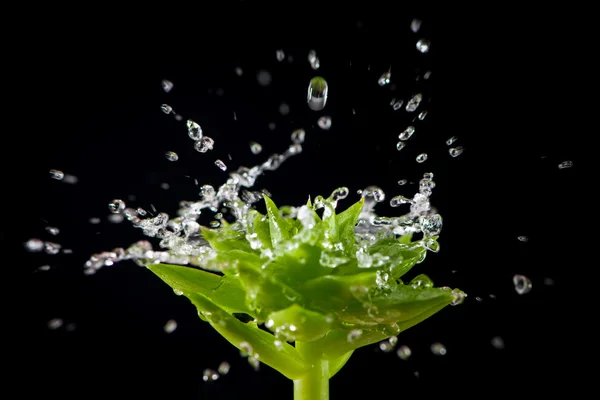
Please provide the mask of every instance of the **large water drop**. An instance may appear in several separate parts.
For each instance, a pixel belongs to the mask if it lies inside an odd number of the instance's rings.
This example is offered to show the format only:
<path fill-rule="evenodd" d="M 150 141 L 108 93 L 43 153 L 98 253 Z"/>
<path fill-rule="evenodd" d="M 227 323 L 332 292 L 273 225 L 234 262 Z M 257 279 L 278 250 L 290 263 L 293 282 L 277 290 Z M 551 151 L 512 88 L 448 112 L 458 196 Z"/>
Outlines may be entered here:
<path fill-rule="evenodd" d="M 309 108 L 315 111 L 321 110 L 325 107 L 327 99 L 328 93 L 328 85 L 324 78 L 320 77 L 314 77 L 309 84 L 307 95 L 307 101 Z"/>

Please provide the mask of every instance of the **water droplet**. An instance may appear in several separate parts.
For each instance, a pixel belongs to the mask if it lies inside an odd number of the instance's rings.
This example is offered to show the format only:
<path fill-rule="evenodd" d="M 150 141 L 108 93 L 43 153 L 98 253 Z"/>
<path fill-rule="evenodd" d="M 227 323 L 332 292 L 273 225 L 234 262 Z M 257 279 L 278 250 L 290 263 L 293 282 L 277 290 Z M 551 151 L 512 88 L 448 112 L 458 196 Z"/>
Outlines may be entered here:
<path fill-rule="evenodd" d="M 403 104 L 403 100 L 399 100 L 397 101 L 396 101 L 391 104 L 393 109 L 395 110 L 399 110 L 402 106 Z"/>
<path fill-rule="evenodd" d="M 324 78 L 320 77 L 315 77 L 311 79 L 309 84 L 307 96 L 307 103 L 310 109 L 316 111 L 322 110 L 325 107 L 328 95 L 328 85 Z"/>
<path fill-rule="evenodd" d="M 418 119 L 423 121 L 426 116 L 428 112 L 425 110 L 420 113 L 419 112 Z"/>
<path fill-rule="evenodd" d="M 46 231 L 52 235 L 56 236 L 57 235 L 59 234 L 60 230 L 58 228 L 54 227 L 45 227 Z"/>
<path fill-rule="evenodd" d="M 237 76 L 241 76 L 243 73 L 243 71 L 241 67 L 236 67 L 235 70 L 235 72 Z"/>
<path fill-rule="evenodd" d="M 431 44 L 429 40 L 425 39 L 421 39 L 417 41 L 416 46 L 417 50 L 421 52 L 422 53 L 426 53 L 430 50 L 430 46 Z"/>
<path fill-rule="evenodd" d="M 398 207 L 403 204 L 408 204 L 412 203 L 412 200 L 403 196 L 399 195 L 394 197 L 390 200 L 390 206 L 393 207 Z"/>
<path fill-rule="evenodd" d="M 397 150 L 399 151 L 403 149 L 406 145 L 406 143 L 402 141 L 399 141 L 396 146 Z"/>
<path fill-rule="evenodd" d="M 51 269 L 50 265 L 43 265 L 39 267 L 38 270 L 43 271 L 47 271 Z"/>
<path fill-rule="evenodd" d="M 513 276 L 513 282 L 516 292 L 521 295 L 524 294 L 529 293 L 532 288 L 532 284 L 530 280 L 526 276 L 518 274 L 517 274 Z"/>
<path fill-rule="evenodd" d="M 401 134 L 400 132 L 399 139 L 402 140 L 407 140 L 413 135 L 415 131 L 415 127 L 413 126 L 408 126 Z"/>
<path fill-rule="evenodd" d="M 60 318 L 54 318 L 47 322 L 47 324 L 48 328 L 54 330 L 60 328 L 62 325 L 63 327 L 63 320 Z"/>
<path fill-rule="evenodd" d="M 203 372 L 203 381 L 206 382 L 211 382 L 216 381 L 219 377 L 219 373 L 211 369 L 205 369 Z"/>
<path fill-rule="evenodd" d="M 285 54 L 283 50 L 281 49 L 277 50 L 276 51 L 276 57 L 277 61 L 281 62 L 282 61 L 285 59 Z"/>
<path fill-rule="evenodd" d="M 166 159 L 173 162 L 178 160 L 179 158 L 178 154 L 172 151 L 167 151 L 165 154 Z"/>
<path fill-rule="evenodd" d="M 420 93 L 416 93 L 407 103 L 406 108 L 405 108 L 407 112 L 413 112 L 417 109 L 419 105 L 422 100 L 422 94 Z"/>
<path fill-rule="evenodd" d="M 411 22 L 411 30 L 413 33 L 417 33 L 421 27 L 422 21 L 416 18 L 414 18 Z"/>
<path fill-rule="evenodd" d="M 247 342 L 243 342 L 239 344 L 240 350 L 240 354 L 242 357 L 246 357 L 252 354 L 253 353 L 253 349 L 251 345 Z"/>
<path fill-rule="evenodd" d="M 387 353 L 393 351 L 394 347 L 394 345 L 387 340 L 385 340 L 381 342 L 380 341 L 379 346 L 380 350 Z"/>
<path fill-rule="evenodd" d="M 259 355 L 258 354 L 254 354 L 248 357 L 248 362 L 251 367 L 256 371 L 258 371 L 260 366 L 259 357 Z"/>
<path fill-rule="evenodd" d="M 450 293 L 453 295 L 453 299 L 451 303 L 452 306 L 455 306 L 463 303 L 467 295 L 463 292 L 459 290 L 454 290 Z"/>
<path fill-rule="evenodd" d="M 304 142 L 305 138 L 305 133 L 304 129 L 298 129 L 294 131 L 293 131 L 291 135 L 291 139 L 293 143 L 300 144 Z"/>
<path fill-rule="evenodd" d="M 271 83 L 272 79 L 271 75 L 268 71 L 263 69 L 258 72 L 257 77 L 257 78 L 259 85 L 264 86 L 262 87 L 267 86 Z"/>
<path fill-rule="evenodd" d="M 119 199 L 115 199 L 110 202 L 108 206 L 110 211 L 115 214 L 118 213 L 122 212 L 125 208 L 125 202 Z"/>
<path fill-rule="evenodd" d="M 230 369 L 231 368 L 229 363 L 226 361 L 222 361 L 218 368 L 218 373 L 222 375 L 225 375 L 229 373 Z"/>
<path fill-rule="evenodd" d="M 101 222 L 100 218 L 94 217 L 93 217 L 89 219 L 89 223 L 95 225 L 100 223 Z"/>
<path fill-rule="evenodd" d="M 167 93 L 169 93 L 172 89 L 174 85 L 171 81 L 164 79 L 166 80 L 162 80 L 161 85 L 163 90 Z"/>
<path fill-rule="evenodd" d="M 445 355 L 447 352 L 447 350 L 444 345 L 438 342 L 436 342 L 431 345 L 430 349 L 433 354 L 441 356 Z"/>
<path fill-rule="evenodd" d="M 70 184 L 75 184 L 78 182 L 78 178 L 76 176 L 68 174 L 65 174 L 63 180 L 61 180 L 65 183 Z"/>
<path fill-rule="evenodd" d="M 290 111 L 290 109 L 289 105 L 285 103 L 281 103 L 281 104 L 279 107 L 279 112 L 283 115 L 288 115 Z"/>
<path fill-rule="evenodd" d="M 173 289 L 174 294 L 178 296 L 182 296 L 184 294 L 183 291 L 182 291 L 178 289 Z"/>
<path fill-rule="evenodd" d="M 354 343 L 357 340 L 362 336 L 362 330 L 358 329 L 353 329 L 355 330 L 350 331 L 347 337 L 347 341 L 350 343 Z"/>
<path fill-rule="evenodd" d="M 259 143 L 255 142 L 250 142 L 250 149 L 252 153 L 256 155 L 261 153 L 262 149 L 262 147 Z"/>
<path fill-rule="evenodd" d="M 198 152 L 205 153 L 208 151 L 213 149 L 214 145 L 214 140 L 211 138 L 207 136 L 203 136 L 201 139 L 195 142 L 194 147 Z"/>
<path fill-rule="evenodd" d="M 429 79 L 431 75 L 431 71 L 428 71 L 424 73 L 423 78 L 424 80 L 428 80 Z"/>
<path fill-rule="evenodd" d="M 168 190 L 170 187 L 171 186 L 167 183 L 161 183 L 160 185 L 161 189 L 166 190 Z"/>
<path fill-rule="evenodd" d="M 227 169 L 227 167 L 224 162 L 220 160 L 216 160 L 215 163 L 216 166 L 223 171 L 226 171 Z"/>
<path fill-rule="evenodd" d="M 499 349 L 499 350 L 504 348 L 505 344 L 504 345 L 504 341 L 501 337 L 497 336 L 491 339 L 491 343 L 494 348 Z"/>
<path fill-rule="evenodd" d="M 312 69 L 315 70 L 319 68 L 320 66 L 320 62 L 315 50 L 310 50 L 308 54 L 308 60 L 310 64 Z"/>
<path fill-rule="evenodd" d="M 459 138 L 457 136 L 453 136 L 446 141 L 446 145 L 450 146 L 451 145 Z"/>
<path fill-rule="evenodd" d="M 464 150 L 462 146 L 458 146 L 455 148 L 450 148 L 449 150 L 449 154 L 453 157 L 457 157 L 462 154 Z"/>
<path fill-rule="evenodd" d="M 273 131 L 274 130 L 276 129 L 276 124 L 274 122 L 270 122 L 268 125 L 269 130 Z"/>
<path fill-rule="evenodd" d="M 49 172 L 51 178 L 57 180 L 62 180 L 63 179 L 65 174 L 61 171 L 56 169 L 51 169 Z"/>
<path fill-rule="evenodd" d="M 397 182 L 398 184 L 398 185 L 402 186 L 405 185 L 408 181 L 406 179 L 402 179 Z"/>
<path fill-rule="evenodd" d="M 421 153 L 423 154 L 419 154 L 416 158 L 416 160 L 418 163 L 422 163 L 424 162 L 428 159 L 428 155 L 425 153 Z"/>
<path fill-rule="evenodd" d="M 548 277 L 544 278 L 544 281 L 543 281 L 545 285 L 549 286 L 553 286 L 554 284 L 554 280 Z"/>
<path fill-rule="evenodd" d="M 320 128 L 324 130 L 329 130 L 332 124 L 332 122 L 331 117 L 327 116 L 322 116 L 318 119 L 317 123 Z"/>
<path fill-rule="evenodd" d="M 408 346 L 404 345 L 399 347 L 396 353 L 399 358 L 403 360 L 407 360 L 411 356 L 412 352 L 410 348 Z"/>
<path fill-rule="evenodd" d="M 384 73 L 383 73 L 378 80 L 378 84 L 381 86 L 384 86 L 390 83 L 391 77 L 391 72 L 389 71 Z"/>
<path fill-rule="evenodd" d="M 333 191 L 331 196 L 334 200 L 338 201 L 337 200 L 345 199 L 348 195 L 349 193 L 349 189 L 346 187 L 340 187 Z"/>
<path fill-rule="evenodd" d="M 274 344 L 278 351 L 279 349 L 280 351 L 284 349 L 284 346 L 282 341 L 280 340 L 276 340 L 275 339 Z"/>
<path fill-rule="evenodd" d="M 518 238 L 517 239 L 522 242 L 528 242 L 529 238 L 526 236 L 518 236 Z"/>
<path fill-rule="evenodd" d="M 161 110 L 166 114 L 170 114 L 173 110 L 172 107 L 167 104 L 162 104 L 161 106 Z"/>
<path fill-rule="evenodd" d="M 562 161 L 558 166 L 559 169 L 564 169 L 571 168 L 573 166 L 573 162 L 571 161 Z"/>
<path fill-rule="evenodd" d="M 202 129 L 199 124 L 198 124 L 192 120 L 187 120 L 187 122 L 188 134 L 190 138 L 196 141 L 200 139 L 202 136 Z"/>
<path fill-rule="evenodd" d="M 220 222 L 215 220 L 212 221 L 211 220 L 209 224 L 211 228 L 218 228 L 220 226 Z"/>
<path fill-rule="evenodd" d="M 173 332 L 177 329 L 177 323 L 176 321 L 171 319 L 167 321 L 163 328 L 165 332 L 169 334 Z"/>

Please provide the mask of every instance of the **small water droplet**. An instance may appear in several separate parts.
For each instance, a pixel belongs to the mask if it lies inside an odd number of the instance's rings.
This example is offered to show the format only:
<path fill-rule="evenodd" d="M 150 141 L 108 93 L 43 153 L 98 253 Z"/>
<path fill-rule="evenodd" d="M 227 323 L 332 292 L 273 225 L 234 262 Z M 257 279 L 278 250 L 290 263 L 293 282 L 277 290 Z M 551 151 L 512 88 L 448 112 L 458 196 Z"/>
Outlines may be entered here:
<path fill-rule="evenodd" d="M 218 228 L 220 226 L 220 222 L 215 220 L 212 221 L 211 220 L 209 224 L 211 228 Z"/>
<path fill-rule="evenodd" d="M 328 85 L 324 78 L 318 76 L 313 78 L 312 78 L 309 84 L 307 95 L 307 103 L 310 109 L 314 111 L 318 111 L 323 109 L 325 107 L 328 95 Z"/>
<path fill-rule="evenodd" d="M 169 334 L 173 332 L 177 329 L 177 323 L 176 321 L 171 319 L 167 321 L 163 328 L 165 332 Z"/>
<path fill-rule="evenodd" d="M 418 119 L 420 120 L 424 120 L 428 112 L 425 110 L 420 113 L 419 112 Z"/>
<path fill-rule="evenodd" d="M 422 21 L 416 18 L 414 18 L 411 22 L 411 30 L 413 33 L 417 33 L 421 27 Z"/>
<path fill-rule="evenodd" d="M 422 53 L 426 53 L 430 50 L 430 46 L 431 44 L 429 40 L 425 39 L 421 39 L 417 41 L 416 46 L 417 50 L 421 52 Z"/>
<path fill-rule="evenodd" d="M 279 107 L 279 112 L 283 115 L 288 115 L 290 111 L 290 109 L 289 105 L 285 103 L 281 103 Z"/>
<path fill-rule="evenodd" d="M 455 148 L 450 148 L 449 150 L 449 154 L 453 157 L 457 157 L 462 154 L 464 150 L 462 146 L 458 146 Z"/>
<path fill-rule="evenodd" d="M 573 166 L 573 162 L 571 161 L 562 161 L 558 166 L 559 169 L 564 169 L 571 168 Z"/>
<path fill-rule="evenodd" d="M 240 354 L 243 358 L 244 357 L 251 355 L 253 353 L 253 349 L 251 345 L 247 342 L 243 342 L 239 344 L 240 350 Z"/>
<path fill-rule="evenodd" d="M 243 73 L 243 71 L 241 67 L 236 67 L 235 70 L 235 72 L 237 76 L 241 76 Z"/>
<path fill-rule="evenodd" d="M 162 104 L 161 106 L 161 110 L 166 114 L 170 114 L 173 110 L 172 107 L 167 104 Z"/>
<path fill-rule="evenodd" d="M 192 120 L 187 120 L 187 122 L 188 134 L 190 138 L 196 141 L 200 139 L 202 136 L 202 129 L 199 124 L 198 124 Z"/>
<path fill-rule="evenodd" d="M 378 80 L 378 84 L 381 86 L 384 86 L 389 84 L 391 80 L 391 73 L 392 72 L 388 71 L 384 73 L 383 73 Z"/>
<path fill-rule="evenodd" d="M 398 184 L 398 185 L 402 186 L 405 185 L 408 181 L 406 179 L 402 179 L 397 182 Z"/>
<path fill-rule="evenodd" d="M 433 179 L 434 175 L 434 174 L 430 172 L 426 172 L 425 174 L 424 172 L 423 178 L 429 180 Z"/>
<path fill-rule="evenodd" d="M 229 363 L 226 361 L 222 361 L 224 362 L 221 362 L 218 368 L 218 373 L 222 375 L 225 375 L 229 373 L 231 367 Z"/>
<path fill-rule="evenodd" d="M 324 130 L 329 130 L 332 124 L 332 122 L 331 117 L 327 116 L 322 116 L 318 119 L 317 123 L 320 128 Z"/>
<path fill-rule="evenodd" d="M 399 195 L 394 197 L 390 200 L 390 206 L 393 207 L 398 207 L 403 204 L 408 204 L 412 203 L 412 200 L 403 196 Z"/>
<path fill-rule="evenodd" d="M 457 136 L 452 136 L 451 138 L 447 139 L 446 144 L 447 145 L 449 146 L 453 144 L 458 138 Z"/>
<path fill-rule="evenodd" d="M 403 345 L 398 348 L 397 352 L 396 352 L 398 357 L 403 360 L 407 360 L 411 356 L 412 352 L 410 348 L 408 346 L 404 345 Z"/>
<path fill-rule="evenodd" d="M 55 227 L 51 227 L 49 226 L 45 228 L 48 233 L 55 236 L 59 234 L 60 232 L 61 231 L 57 228 Z"/>
<path fill-rule="evenodd" d="M 54 330 L 59 328 L 62 327 L 64 322 L 63 321 L 61 318 L 54 318 L 50 320 L 49 320 L 47 324 L 48 328 Z"/>
<path fill-rule="evenodd" d="M 211 369 L 205 369 L 203 372 L 203 381 L 206 382 L 211 382 L 216 381 L 219 377 L 219 373 Z"/>
<path fill-rule="evenodd" d="M 340 187 L 333 191 L 332 195 L 331 195 L 334 200 L 339 200 L 344 199 L 348 196 L 349 192 L 349 189 L 346 187 Z"/>
<path fill-rule="evenodd" d="M 125 202 L 122 200 L 118 199 L 114 199 L 109 203 L 108 207 L 111 212 L 116 214 L 122 212 L 125 208 Z"/>
<path fill-rule="evenodd" d="M 405 108 L 407 112 L 413 112 L 417 109 L 419 105 L 422 100 L 422 95 L 421 93 L 417 93 L 408 101 L 406 106 Z"/>
<path fill-rule="evenodd" d="M 513 275 L 513 282 L 516 292 L 521 295 L 524 294 L 529 293 L 532 288 L 532 284 L 530 280 L 526 276 L 518 274 Z"/>
<path fill-rule="evenodd" d="M 402 141 L 401 141 L 397 142 L 397 143 L 396 147 L 398 151 L 402 150 L 406 145 L 406 143 Z"/>
<path fill-rule="evenodd" d="M 399 134 L 399 139 L 402 140 L 407 140 L 413 135 L 415 131 L 415 127 L 413 126 L 408 126 L 404 131 Z"/>
<path fill-rule="evenodd" d="M 161 83 L 162 89 L 167 93 L 169 93 L 172 89 L 174 86 L 174 85 L 171 81 L 164 79 Z"/>
<path fill-rule="evenodd" d="M 218 160 L 215 161 L 215 165 L 220 169 L 223 171 L 226 171 L 227 169 L 227 167 L 224 162 L 218 159 Z"/>
<path fill-rule="evenodd" d="M 545 285 L 549 286 L 553 286 L 554 284 L 554 280 L 548 277 L 544 278 L 544 281 L 543 281 Z"/>
<path fill-rule="evenodd" d="M 291 139 L 293 143 L 300 144 L 304 142 L 305 138 L 305 133 L 304 129 L 298 129 L 294 131 L 293 131 L 291 135 Z"/>
<path fill-rule="evenodd" d="M 174 294 L 178 296 L 182 296 L 184 294 L 183 291 L 182 291 L 178 289 L 173 289 Z"/>
<path fill-rule="evenodd" d="M 499 350 L 504 348 L 505 344 L 504 345 L 504 341 L 501 337 L 497 336 L 491 339 L 491 344 L 494 348 L 499 349 Z"/>
<path fill-rule="evenodd" d="M 173 161 L 173 162 L 178 160 L 179 158 L 178 154 L 172 151 L 167 151 L 165 154 L 166 159 L 169 161 Z"/>
<path fill-rule="evenodd" d="M 49 172 L 51 178 L 57 180 L 62 180 L 63 179 L 65 174 L 61 171 L 56 169 L 51 169 Z"/>
<path fill-rule="evenodd" d="M 528 242 L 529 238 L 526 236 L 518 236 L 518 238 L 517 239 L 522 242 Z"/>
<path fill-rule="evenodd" d="M 430 349 L 433 354 L 441 356 L 445 355 L 447 352 L 447 351 L 446 347 L 442 344 L 438 342 L 436 342 L 431 345 Z"/>
<path fill-rule="evenodd" d="M 252 153 L 256 155 L 261 153 L 262 149 L 262 147 L 259 143 L 255 142 L 250 142 L 250 149 Z"/>
<path fill-rule="evenodd" d="M 394 102 L 393 102 L 392 106 L 393 110 L 399 110 L 402 106 L 404 102 L 402 101 L 404 100 L 399 100 Z"/>
<path fill-rule="evenodd" d="M 264 87 L 264 86 L 268 86 L 271 82 L 272 81 L 272 77 L 270 73 L 266 70 L 263 69 L 258 72 L 257 76 L 257 80 L 259 84 L 260 85 Z"/>
<path fill-rule="evenodd" d="M 394 344 L 393 346 L 388 340 L 385 340 L 381 342 L 380 341 L 379 346 L 380 350 L 387 353 L 387 352 L 391 352 L 394 348 Z"/>
<path fill-rule="evenodd" d="M 285 54 L 283 50 L 281 49 L 277 50 L 276 51 L 276 57 L 277 61 L 281 62 L 282 61 L 285 59 Z"/>
<path fill-rule="evenodd" d="M 205 153 L 213 149 L 214 145 L 214 140 L 211 138 L 207 136 L 203 136 L 201 139 L 195 142 L 194 147 L 198 152 Z"/>
<path fill-rule="evenodd" d="M 47 271 L 51 269 L 50 265 L 43 265 L 39 267 L 38 270 L 43 271 Z"/>
<path fill-rule="evenodd" d="M 431 75 L 431 71 L 428 71 L 424 73 L 423 78 L 424 80 L 428 80 L 429 79 Z"/>
<path fill-rule="evenodd" d="M 100 223 L 101 222 L 100 218 L 94 217 L 93 217 L 89 219 L 89 223 L 95 225 Z"/>
<path fill-rule="evenodd" d="M 362 336 L 362 330 L 358 329 L 355 329 L 348 333 L 347 340 L 349 343 L 353 343 L 357 340 Z"/>
<path fill-rule="evenodd" d="M 422 163 L 424 162 L 428 159 L 428 155 L 425 153 L 421 153 L 423 154 L 419 154 L 416 158 L 416 160 L 418 163 Z"/>

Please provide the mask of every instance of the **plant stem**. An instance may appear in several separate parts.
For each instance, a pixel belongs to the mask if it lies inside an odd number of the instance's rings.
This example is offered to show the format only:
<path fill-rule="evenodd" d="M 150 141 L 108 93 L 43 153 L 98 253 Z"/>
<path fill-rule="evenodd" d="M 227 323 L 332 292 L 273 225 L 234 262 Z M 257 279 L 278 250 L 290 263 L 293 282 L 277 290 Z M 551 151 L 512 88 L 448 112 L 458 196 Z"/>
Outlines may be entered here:
<path fill-rule="evenodd" d="M 312 367 L 305 375 L 298 379 L 294 380 L 294 400 L 329 400 L 329 361 L 322 358 L 322 353 L 319 348 L 316 348 L 313 343 L 308 343 L 296 342 L 295 346 L 297 350 Z"/>

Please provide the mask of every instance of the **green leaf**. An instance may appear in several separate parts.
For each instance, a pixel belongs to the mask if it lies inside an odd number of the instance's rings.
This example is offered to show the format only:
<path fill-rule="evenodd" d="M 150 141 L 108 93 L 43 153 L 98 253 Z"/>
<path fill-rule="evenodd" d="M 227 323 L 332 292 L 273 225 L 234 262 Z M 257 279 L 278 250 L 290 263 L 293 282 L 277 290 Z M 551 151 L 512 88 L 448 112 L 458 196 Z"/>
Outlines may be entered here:
<path fill-rule="evenodd" d="M 311 305 L 311 309 L 319 309 L 325 312 L 340 312 L 349 306 L 351 302 L 357 303 L 355 293 L 358 288 L 370 288 L 375 284 L 376 278 L 376 271 L 368 271 L 353 275 L 345 275 L 341 276 L 335 275 L 327 275 L 312 279 L 306 282 L 298 288 L 299 292 L 303 294 L 305 298 L 309 299 Z"/>
<path fill-rule="evenodd" d="M 243 323 L 227 313 L 200 294 L 193 294 L 188 297 L 211 325 L 216 330 L 227 340 L 232 344 L 239 349 L 244 342 L 250 345 L 254 354 L 258 354 L 260 361 L 278 371 L 291 380 L 298 379 L 306 373 L 309 367 L 294 347 L 286 343 L 279 347 L 275 345 L 275 339 L 273 335 L 258 328 L 255 323 Z"/>
<path fill-rule="evenodd" d="M 250 245 L 245 237 L 245 234 L 230 227 L 226 227 L 218 230 L 211 229 L 201 226 L 201 231 L 203 236 L 214 250 L 218 251 L 239 250 L 248 252 L 252 252 Z"/>
<path fill-rule="evenodd" d="M 353 257 L 356 251 L 355 238 L 355 227 L 361 212 L 364 205 L 364 196 L 359 201 L 341 213 L 336 215 L 336 221 L 339 233 L 339 239 L 342 243 L 344 247 L 344 253 Z"/>
<path fill-rule="evenodd" d="M 226 276 L 221 276 L 198 269 L 176 265 L 162 264 L 155 264 L 147 267 L 172 288 L 179 291 L 183 292 L 186 297 L 193 293 L 197 293 L 201 294 L 213 303 L 230 313 L 245 313 L 254 317 L 253 312 L 246 306 L 246 293 L 239 283 L 234 277 Z"/>
<path fill-rule="evenodd" d="M 307 342 L 311 342 L 321 338 L 330 330 L 333 321 L 333 317 L 327 317 L 323 314 L 308 310 L 296 304 L 292 304 L 291 307 L 271 313 L 268 317 L 268 328 L 275 333 L 279 332 L 295 341 Z"/>
<path fill-rule="evenodd" d="M 282 241 L 287 240 L 291 238 L 290 231 L 291 225 L 288 219 L 284 218 L 281 216 L 277 207 L 273 201 L 267 196 L 263 194 L 267 210 L 270 230 L 270 234 L 272 245 L 275 246 Z"/>

